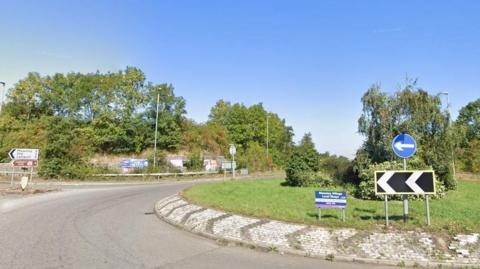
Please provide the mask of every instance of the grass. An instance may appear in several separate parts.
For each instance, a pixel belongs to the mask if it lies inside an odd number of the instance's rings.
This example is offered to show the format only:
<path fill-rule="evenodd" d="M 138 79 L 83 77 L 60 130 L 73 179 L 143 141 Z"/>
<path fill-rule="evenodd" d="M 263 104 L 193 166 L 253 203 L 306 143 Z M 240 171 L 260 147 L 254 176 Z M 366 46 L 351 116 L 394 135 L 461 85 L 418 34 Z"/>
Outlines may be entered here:
<path fill-rule="evenodd" d="M 298 223 L 313 224 L 329 227 L 351 227 L 361 229 L 383 228 L 385 222 L 384 215 L 384 201 L 370 201 L 353 198 L 348 191 L 347 200 L 346 223 L 341 222 L 341 210 L 331 209 L 322 209 L 322 221 L 317 221 L 317 210 L 314 205 L 314 190 L 344 190 L 340 187 L 321 188 L 301 188 L 282 186 L 284 179 L 272 179 L 270 180 L 249 180 L 225 182 L 197 185 L 185 191 L 184 196 L 189 200 L 202 205 L 220 209 L 238 214 Z M 432 224 L 431 228 L 426 226 L 425 211 L 425 202 L 420 200 L 416 201 L 410 201 L 410 220 L 408 224 L 403 224 L 403 207 L 401 201 L 389 201 L 389 216 L 391 227 L 399 229 L 422 229 L 434 232 L 445 232 L 452 233 L 480 231 L 480 182 L 462 182 L 458 183 L 458 190 L 449 192 L 446 198 L 430 201 Z"/>

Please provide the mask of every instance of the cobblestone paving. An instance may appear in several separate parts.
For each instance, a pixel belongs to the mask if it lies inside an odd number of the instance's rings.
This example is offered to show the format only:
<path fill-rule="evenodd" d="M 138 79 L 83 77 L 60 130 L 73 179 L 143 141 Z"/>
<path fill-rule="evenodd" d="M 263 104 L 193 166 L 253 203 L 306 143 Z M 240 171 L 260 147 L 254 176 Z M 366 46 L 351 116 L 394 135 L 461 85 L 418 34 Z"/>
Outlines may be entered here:
<path fill-rule="evenodd" d="M 217 218 L 226 214 L 222 212 L 216 210 L 208 209 L 207 210 L 196 213 L 191 215 L 188 219 L 185 224 L 185 226 L 195 232 L 201 232 L 206 233 L 207 229 L 208 221 L 211 219 Z"/>
<path fill-rule="evenodd" d="M 236 240 L 240 241 L 246 239 L 242 235 L 242 228 L 249 225 L 260 221 L 257 219 L 250 218 L 238 216 L 230 216 L 215 223 L 213 229 L 213 233 L 218 236 L 228 239 Z"/>
<path fill-rule="evenodd" d="M 325 255 L 341 253 L 337 246 L 338 245 L 345 242 L 350 238 L 356 234 L 356 231 L 352 229 L 343 229 L 330 231 L 326 229 L 320 228 L 315 228 L 310 230 L 305 233 L 298 236 L 297 239 L 301 246 L 308 254 L 313 255 Z"/>
<path fill-rule="evenodd" d="M 170 220 L 174 222 L 176 224 L 181 224 L 181 222 L 184 216 L 189 213 L 201 209 L 202 207 L 190 204 L 176 209 L 170 214 Z"/>
<path fill-rule="evenodd" d="M 228 214 L 222 211 L 205 208 L 188 203 L 179 196 L 175 195 L 160 201 L 154 206 L 158 215 L 167 221 L 182 226 L 190 231 L 198 232 L 222 239 L 239 241 L 250 244 L 282 250 L 300 252 L 312 256 L 338 255 L 353 258 L 365 258 L 379 260 L 421 262 L 432 262 L 466 264 L 478 266 L 480 262 L 480 237 L 479 233 L 469 234 L 461 234 L 453 237 L 447 251 L 439 249 L 429 234 L 411 231 L 407 232 L 380 232 L 360 231 L 353 229 L 328 229 L 319 227 L 285 223 L 271 220 L 265 220 Z"/>
<path fill-rule="evenodd" d="M 290 248 L 289 240 L 288 240 L 287 236 L 307 227 L 303 225 L 296 225 L 283 223 L 276 221 L 271 221 L 260 226 L 253 228 L 248 231 L 253 242 L 260 243 L 263 245 L 276 247 L 281 248 Z"/>

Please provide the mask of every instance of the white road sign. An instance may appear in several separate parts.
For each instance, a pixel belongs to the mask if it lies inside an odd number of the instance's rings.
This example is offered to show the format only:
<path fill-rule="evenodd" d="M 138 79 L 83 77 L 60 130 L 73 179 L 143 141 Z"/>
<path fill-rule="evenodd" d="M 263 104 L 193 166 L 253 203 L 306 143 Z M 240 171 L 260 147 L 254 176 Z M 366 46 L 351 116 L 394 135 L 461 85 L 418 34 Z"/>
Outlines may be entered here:
<path fill-rule="evenodd" d="M 235 145 L 231 144 L 229 150 L 229 152 L 231 155 L 235 155 L 236 153 L 236 149 Z"/>
<path fill-rule="evenodd" d="M 11 159 L 14 160 L 38 160 L 39 150 L 37 149 L 26 149 L 18 148 L 16 149 L 11 149 L 8 154 Z"/>

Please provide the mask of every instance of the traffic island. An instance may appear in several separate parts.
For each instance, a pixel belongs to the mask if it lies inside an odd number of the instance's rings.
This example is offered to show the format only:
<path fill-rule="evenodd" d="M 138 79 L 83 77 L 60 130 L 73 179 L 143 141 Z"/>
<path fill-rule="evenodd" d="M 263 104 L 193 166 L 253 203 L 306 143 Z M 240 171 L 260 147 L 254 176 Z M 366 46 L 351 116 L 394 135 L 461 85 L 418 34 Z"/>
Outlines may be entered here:
<path fill-rule="evenodd" d="M 218 241 L 259 248 L 265 250 L 340 261 L 366 262 L 380 264 L 407 266 L 452 266 L 456 267 L 475 266 L 480 265 L 480 235 L 477 233 L 456 235 L 443 244 L 429 233 L 413 231 L 366 231 L 349 228 L 335 229 L 330 229 L 309 225 L 287 223 L 274 220 L 268 220 L 236 215 L 219 210 L 204 207 L 190 203 L 179 195 L 174 195 L 157 202 L 155 206 L 155 211 L 158 217 L 171 224 L 180 228 Z"/>

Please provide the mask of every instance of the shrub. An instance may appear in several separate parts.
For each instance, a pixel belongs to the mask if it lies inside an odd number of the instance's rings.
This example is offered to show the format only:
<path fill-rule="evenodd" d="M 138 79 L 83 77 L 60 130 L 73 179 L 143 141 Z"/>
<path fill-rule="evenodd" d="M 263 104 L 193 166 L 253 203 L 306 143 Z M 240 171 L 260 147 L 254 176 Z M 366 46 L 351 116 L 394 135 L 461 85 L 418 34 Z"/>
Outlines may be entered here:
<path fill-rule="evenodd" d="M 311 186 L 328 186 L 333 184 L 334 182 L 333 178 L 328 173 L 319 170 L 318 163 L 318 157 L 312 154 L 311 150 L 303 150 L 305 149 L 300 147 L 295 149 L 293 153 L 287 163 L 285 171 L 286 171 L 286 181 L 288 185 L 293 186 L 298 186 L 302 187 Z M 315 163 L 316 160 L 316 166 Z"/>

